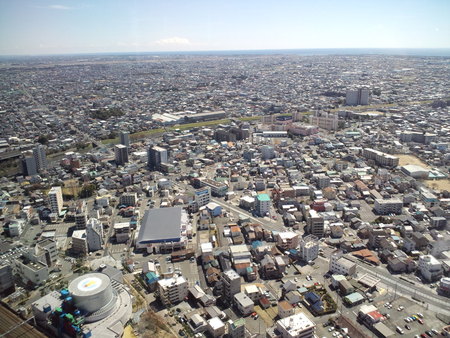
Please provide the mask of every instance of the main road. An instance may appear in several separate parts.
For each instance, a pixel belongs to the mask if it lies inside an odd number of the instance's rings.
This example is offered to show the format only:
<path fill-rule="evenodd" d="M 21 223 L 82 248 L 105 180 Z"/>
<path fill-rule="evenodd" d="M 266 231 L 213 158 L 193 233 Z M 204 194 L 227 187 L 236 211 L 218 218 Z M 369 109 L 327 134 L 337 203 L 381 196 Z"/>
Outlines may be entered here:
<path fill-rule="evenodd" d="M 422 302 L 428 306 L 430 305 L 434 307 L 436 311 L 445 314 L 450 315 L 450 302 L 448 298 L 436 294 L 425 288 L 421 285 L 414 282 L 408 282 L 399 278 L 388 271 L 384 269 L 370 266 L 353 258 L 349 258 L 356 263 L 359 270 L 369 274 L 379 279 L 388 287 L 394 290 L 398 295 L 409 296 L 413 299 Z M 328 261 L 330 260 L 327 259 L 320 256 L 318 258 Z"/>

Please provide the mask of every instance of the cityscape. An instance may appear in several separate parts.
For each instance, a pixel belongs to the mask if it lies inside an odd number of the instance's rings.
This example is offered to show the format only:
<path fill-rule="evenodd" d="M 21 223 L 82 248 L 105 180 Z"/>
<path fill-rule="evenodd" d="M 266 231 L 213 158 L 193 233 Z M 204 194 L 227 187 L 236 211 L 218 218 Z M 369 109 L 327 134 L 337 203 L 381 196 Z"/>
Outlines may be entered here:
<path fill-rule="evenodd" d="M 395 338 L 450 337 L 450 20 L 450 2 L 444 0 L 372 1 L 233 0 L 225 1 L 16 0 L 0 2 L 0 164 L 0 338 Z"/>

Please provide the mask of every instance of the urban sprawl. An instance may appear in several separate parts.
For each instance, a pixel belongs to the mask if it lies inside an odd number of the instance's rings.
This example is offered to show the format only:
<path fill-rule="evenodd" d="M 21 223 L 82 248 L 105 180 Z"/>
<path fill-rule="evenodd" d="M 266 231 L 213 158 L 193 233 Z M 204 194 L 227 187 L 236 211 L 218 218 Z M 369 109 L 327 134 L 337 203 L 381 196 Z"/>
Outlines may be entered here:
<path fill-rule="evenodd" d="M 7 337 L 286 337 L 450 337 L 450 65 L 448 57 L 369 55 L 204 55 L 101 55 L 6 58 L 0 59 L 0 278 L 1 306 L 0 335 Z"/>

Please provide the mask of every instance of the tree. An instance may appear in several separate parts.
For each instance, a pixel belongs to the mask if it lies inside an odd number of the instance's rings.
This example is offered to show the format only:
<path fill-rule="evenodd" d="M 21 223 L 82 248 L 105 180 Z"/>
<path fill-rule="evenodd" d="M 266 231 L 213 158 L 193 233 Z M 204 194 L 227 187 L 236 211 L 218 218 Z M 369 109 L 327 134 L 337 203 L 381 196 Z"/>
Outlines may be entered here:
<path fill-rule="evenodd" d="M 82 198 L 87 198 L 92 196 L 96 189 L 96 186 L 93 184 L 87 184 L 82 187 L 82 188 L 79 195 Z"/>
<path fill-rule="evenodd" d="M 37 141 L 39 143 L 43 145 L 47 145 L 49 141 L 48 136 L 44 134 L 45 135 L 40 135 Z"/>

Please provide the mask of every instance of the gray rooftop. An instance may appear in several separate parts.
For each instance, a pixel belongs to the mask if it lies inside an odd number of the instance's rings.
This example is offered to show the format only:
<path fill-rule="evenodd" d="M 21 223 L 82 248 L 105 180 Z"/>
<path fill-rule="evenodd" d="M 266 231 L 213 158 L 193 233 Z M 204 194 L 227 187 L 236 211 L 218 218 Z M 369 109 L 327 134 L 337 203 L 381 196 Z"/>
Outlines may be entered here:
<path fill-rule="evenodd" d="M 179 241 L 181 236 L 181 219 L 182 207 L 172 207 L 170 208 L 151 209 L 146 211 L 142 221 L 137 241 L 139 243 L 154 243 L 168 241 Z"/>

